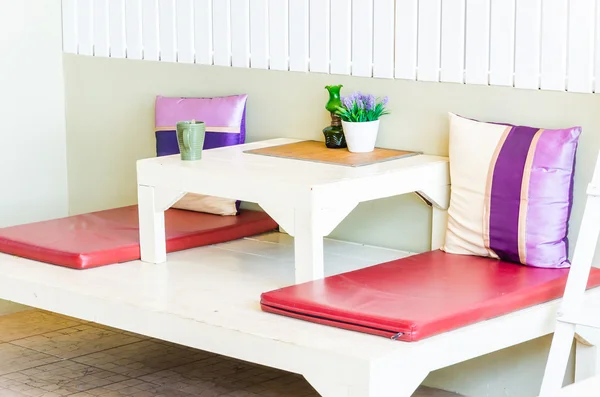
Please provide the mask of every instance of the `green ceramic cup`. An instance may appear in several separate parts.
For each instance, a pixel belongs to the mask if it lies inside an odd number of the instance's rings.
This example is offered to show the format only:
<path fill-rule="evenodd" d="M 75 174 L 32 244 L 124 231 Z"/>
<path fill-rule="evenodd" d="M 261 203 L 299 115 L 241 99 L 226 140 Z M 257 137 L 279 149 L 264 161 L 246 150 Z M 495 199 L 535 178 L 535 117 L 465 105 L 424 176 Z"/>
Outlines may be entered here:
<path fill-rule="evenodd" d="M 202 154 L 205 138 L 205 122 L 193 120 L 191 121 L 182 121 L 177 123 L 176 128 L 178 144 L 182 160 L 190 161 L 199 160 L 202 158 Z"/>

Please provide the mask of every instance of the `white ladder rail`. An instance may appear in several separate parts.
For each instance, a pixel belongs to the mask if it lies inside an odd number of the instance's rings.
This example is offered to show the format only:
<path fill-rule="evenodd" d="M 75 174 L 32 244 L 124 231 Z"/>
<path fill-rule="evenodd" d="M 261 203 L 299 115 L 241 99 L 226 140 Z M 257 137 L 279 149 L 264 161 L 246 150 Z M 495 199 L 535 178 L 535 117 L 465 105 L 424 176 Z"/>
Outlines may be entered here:
<path fill-rule="evenodd" d="M 563 297 L 556 319 L 556 326 L 548 359 L 542 383 L 540 397 L 549 396 L 562 388 L 565 373 L 573 340 L 576 334 L 576 329 L 578 325 L 588 326 L 600 329 L 600 311 L 584 307 L 585 293 L 600 232 L 600 151 L 595 166 L 594 173 L 586 191 L 587 197 L 583 216 Z"/>

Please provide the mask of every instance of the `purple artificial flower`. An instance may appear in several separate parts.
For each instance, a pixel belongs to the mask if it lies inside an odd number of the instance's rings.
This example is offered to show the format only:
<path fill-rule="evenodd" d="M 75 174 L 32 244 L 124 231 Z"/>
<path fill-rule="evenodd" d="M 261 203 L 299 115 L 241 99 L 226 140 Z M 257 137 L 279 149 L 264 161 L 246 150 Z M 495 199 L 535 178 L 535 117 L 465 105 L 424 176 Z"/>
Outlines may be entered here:
<path fill-rule="evenodd" d="M 353 105 L 353 103 L 352 99 L 348 96 L 344 97 L 343 96 L 341 100 L 343 104 L 348 110 L 352 109 Z"/>
<path fill-rule="evenodd" d="M 376 100 L 374 95 L 369 95 L 364 97 L 365 106 L 367 111 L 370 111 L 374 109 Z"/>
<path fill-rule="evenodd" d="M 384 106 L 387 105 L 387 104 L 389 100 L 388 96 L 385 96 L 383 99 L 382 103 Z"/>

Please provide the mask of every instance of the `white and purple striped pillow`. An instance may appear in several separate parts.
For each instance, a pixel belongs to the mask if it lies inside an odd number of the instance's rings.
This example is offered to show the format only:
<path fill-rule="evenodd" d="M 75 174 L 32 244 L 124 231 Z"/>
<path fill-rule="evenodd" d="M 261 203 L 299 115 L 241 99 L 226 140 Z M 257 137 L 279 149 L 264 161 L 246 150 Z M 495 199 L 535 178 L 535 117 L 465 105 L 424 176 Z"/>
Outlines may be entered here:
<path fill-rule="evenodd" d="M 547 129 L 477 121 L 450 114 L 450 137 L 449 150 L 451 185 L 451 195 L 445 245 L 441 248 L 447 253 L 485 256 L 530 266 L 546 268 L 564 268 L 570 266 L 568 255 L 568 226 L 573 200 L 573 179 L 576 154 L 581 128 Z"/>

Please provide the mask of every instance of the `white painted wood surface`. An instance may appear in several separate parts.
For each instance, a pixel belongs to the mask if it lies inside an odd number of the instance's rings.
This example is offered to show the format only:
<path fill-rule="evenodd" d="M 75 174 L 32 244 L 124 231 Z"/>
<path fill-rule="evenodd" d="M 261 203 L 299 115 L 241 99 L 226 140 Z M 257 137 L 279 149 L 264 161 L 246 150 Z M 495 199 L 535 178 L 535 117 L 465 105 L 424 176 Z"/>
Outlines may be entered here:
<path fill-rule="evenodd" d="M 246 68 L 250 67 L 250 0 L 231 0 L 231 46 L 232 66 Z"/>
<path fill-rule="evenodd" d="M 563 17 L 568 14 L 569 0 L 545 0 L 542 10 L 542 31 L 541 54 L 541 88 L 548 90 L 556 90 L 560 91 L 565 90 L 566 86 L 567 72 L 567 62 L 568 18 Z"/>
<path fill-rule="evenodd" d="M 110 56 L 117 58 L 124 58 L 126 55 L 126 44 L 125 11 L 125 0 L 108 0 L 109 34 Z M 168 12 L 172 12 L 172 8 L 168 8 Z"/>
<path fill-rule="evenodd" d="M 373 54 L 373 77 L 388 78 L 393 78 L 394 74 L 394 49 L 395 29 L 394 25 L 395 13 L 394 0 L 375 0 L 374 7 L 374 14 L 373 18 L 376 22 L 373 27 L 374 31 Z"/>
<path fill-rule="evenodd" d="M 268 0 L 252 0 L 250 3 L 250 36 L 251 40 L 250 44 L 251 60 L 251 68 L 268 69 L 269 65 L 269 33 L 268 29 L 269 25 L 268 12 Z"/>
<path fill-rule="evenodd" d="M 140 236 L 142 261 L 160 263 L 167 261 L 164 239 L 164 211 L 186 192 L 191 192 L 229 198 L 258 203 L 290 234 L 296 237 L 296 270 L 298 283 L 323 277 L 323 266 L 322 241 L 345 217 L 360 202 L 409 193 L 418 192 L 428 197 L 436 207 L 447 210 L 449 198 L 447 194 L 449 183 L 448 160 L 444 157 L 420 155 L 355 168 L 243 153 L 247 150 L 296 142 L 292 139 L 274 139 L 204 151 L 202 162 L 183 162 L 178 155 L 144 159 L 137 162 L 137 180 L 139 187 Z M 440 231 L 435 227 L 434 234 Z M 349 210 L 340 212 L 340 208 Z"/>
<path fill-rule="evenodd" d="M 441 21 L 441 0 L 419 0 L 418 5 L 418 33 L 417 56 L 417 79 L 421 81 L 439 81 L 440 71 Z"/>
<path fill-rule="evenodd" d="M 514 86 L 514 56 L 515 34 L 515 0 L 491 0 L 490 23 L 490 54 L 489 81 L 491 85 L 510 86 Z"/>
<path fill-rule="evenodd" d="M 373 28 L 374 24 L 373 17 L 373 0 L 352 0 L 352 75 L 366 77 L 371 77 L 373 72 L 372 68 L 373 58 Z M 332 45 L 335 45 L 334 35 L 331 39 Z M 332 12 L 331 17 L 332 19 L 338 16 Z"/>
<path fill-rule="evenodd" d="M 336 44 L 331 46 L 331 55 L 330 53 L 331 63 L 330 70 L 332 74 L 337 74 L 350 75 L 352 68 L 352 2 L 348 0 L 331 0 L 331 9 L 335 18 L 331 18 L 331 31 L 335 33 L 331 36 Z"/>
<path fill-rule="evenodd" d="M 143 59 L 143 33 L 142 28 L 143 24 L 142 17 L 142 0 L 128 0 L 125 2 L 126 36 L 126 41 L 127 57 L 134 59 Z M 182 33 L 182 40 L 188 40 L 194 37 L 190 34 L 194 31 L 188 30 Z M 181 3 L 191 2 L 193 0 L 185 0 Z M 191 52 L 193 55 L 193 47 Z"/>
<path fill-rule="evenodd" d="M 289 33 L 288 23 L 289 17 L 288 2 L 279 0 L 269 0 L 269 47 L 270 69 L 277 70 L 289 70 Z"/>
<path fill-rule="evenodd" d="M 213 30 L 212 34 L 213 40 L 213 44 L 214 64 L 220 66 L 231 66 L 231 5 L 230 0 L 220 0 L 218 1 L 213 1 L 212 8 L 212 24 Z"/>
<path fill-rule="evenodd" d="M 330 0 L 310 0 L 309 7 L 309 26 L 310 72 L 329 73 L 330 69 L 330 42 L 331 38 L 330 33 L 330 17 L 331 13 L 330 4 Z"/>
<path fill-rule="evenodd" d="M 93 28 L 94 56 L 107 57 L 110 55 L 109 21 L 109 15 L 108 0 L 96 0 L 94 3 Z"/>
<path fill-rule="evenodd" d="M 600 356 L 597 348 L 600 344 L 600 299 L 586 299 L 586 289 L 593 260 L 597 248 L 600 231 L 600 153 L 598 153 L 594 172 L 587 189 L 587 198 L 567 282 L 561 304 L 556 316 L 556 326 L 541 388 L 541 395 L 551 395 L 561 389 L 573 341 L 579 328 L 584 328 L 579 331 L 578 342 L 594 348 L 590 349 L 578 348 L 577 352 L 582 354 L 577 360 L 577 366 L 581 367 L 586 376 L 593 376 L 600 375 Z M 583 377 L 580 373 L 575 379 L 580 382 Z"/>
<path fill-rule="evenodd" d="M 309 0 L 290 0 L 289 7 L 290 16 L 289 23 L 290 47 L 289 53 L 290 71 L 303 72 L 307 72 L 309 64 Z"/>
<path fill-rule="evenodd" d="M 488 85 L 488 73 L 490 69 L 490 0 L 466 0 L 466 43 L 465 66 L 465 81 L 470 84 L 475 84 Z M 504 27 L 499 34 L 506 35 L 506 30 Z"/>
<path fill-rule="evenodd" d="M 159 31 L 158 4 L 158 0 L 146 0 L 142 2 L 142 29 L 143 33 L 142 37 L 143 49 L 143 54 L 144 60 L 154 61 L 158 61 L 160 58 Z M 198 53 L 198 48 L 195 49 Z"/>
<path fill-rule="evenodd" d="M 173 266 L 161 266 L 135 261 L 82 271 L 74 270 L 0 254 L 0 298 L 196 348 L 304 375 L 326 397 L 350 396 L 381 397 L 409 397 L 429 372 L 544 336 L 552 332 L 554 325 L 553 316 L 558 306 L 558 301 L 549 302 L 413 343 L 394 341 L 384 338 L 307 322 L 262 312 L 258 306 L 261 293 L 294 283 L 294 251 L 292 238 L 284 234 L 274 233 L 259 237 L 243 239 L 169 254 Z M 410 253 L 325 239 L 325 275 L 332 275 L 400 258 Z M 600 297 L 600 288 L 588 293 L 590 297 Z"/>
<path fill-rule="evenodd" d="M 396 24 L 395 47 L 395 78 L 415 80 L 417 76 L 418 29 L 418 28 L 418 0 L 407 0 L 396 3 Z"/>
<path fill-rule="evenodd" d="M 194 13 L 193 0 L 176 0 L 176 25 L 177 61 L 183 63 L 193 63 L 195 59 L 194 30 Z"/>
<path fill-rule="evenodd" d="M 442 4 L 441 49 L 441 70 L 440 81 L 459 83 L 463 83 L 464 79 L 465 59 L 464 60 L 465 37 L 465 0 L 444 0 Z"/>
<path fill-rule="evenodd" d="M 376 78 L 391 78 L 438 82 L 448 82 L 589 93 L 596 92 L 600 75 L 600 8 L 594 0 L 254 0 L 63 0 L 63 48 L 65 52 L 85 55 L 139 59 L 300 72 L 326 73 Z"/>

